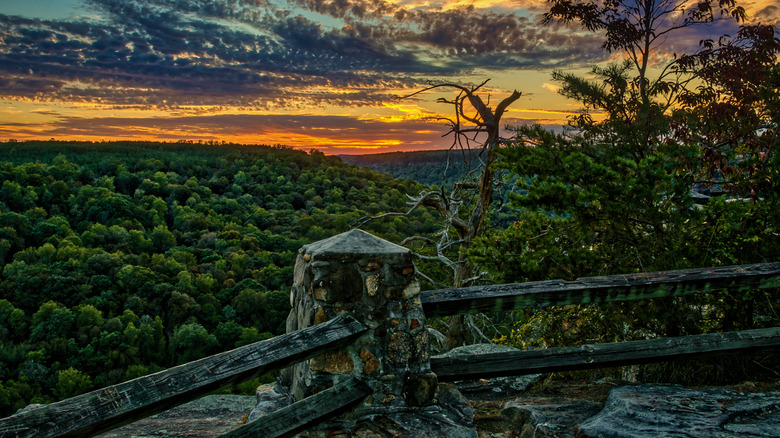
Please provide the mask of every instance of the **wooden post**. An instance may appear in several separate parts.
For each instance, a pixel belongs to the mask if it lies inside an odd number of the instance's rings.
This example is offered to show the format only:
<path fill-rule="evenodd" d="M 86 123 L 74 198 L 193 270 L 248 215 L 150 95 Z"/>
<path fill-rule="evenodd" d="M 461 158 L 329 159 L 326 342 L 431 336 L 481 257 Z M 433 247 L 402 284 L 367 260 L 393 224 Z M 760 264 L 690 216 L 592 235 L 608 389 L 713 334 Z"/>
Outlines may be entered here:
<path fill-rule="evenodd" d="M 170 369 L 11 416 L 0 420 L 0 438 L 89 436 L 110 430 L 187 402 L 208 393 L 290 365 L 327 351 L 350 344 L 366 331 L 366 327 L 347 314 L 341 314 L 326 323 L 181 365 Z"/>

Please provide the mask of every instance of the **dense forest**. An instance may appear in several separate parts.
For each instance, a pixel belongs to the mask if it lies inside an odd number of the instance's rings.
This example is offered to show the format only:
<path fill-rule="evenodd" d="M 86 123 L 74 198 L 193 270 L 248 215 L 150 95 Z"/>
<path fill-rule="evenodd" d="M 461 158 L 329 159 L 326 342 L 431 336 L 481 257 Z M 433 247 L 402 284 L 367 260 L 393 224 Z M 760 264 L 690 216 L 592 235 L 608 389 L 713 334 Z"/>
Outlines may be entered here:
<path fill-rule="evenodd" d="M 480 163 L 480 154 L 478 149 L 467 150 L 453 149 L 451 150 L 436 150 L 405 152 L 397 152 L 357 155 L 341 155 L 340 158 L 347 163 L 367 167 L 379 172 L 388 173 L 396 178 L 404 178 L 414 180 L 421 184 L 432 185 L 444 185 L 451 184 L 457 181 L 467 172 L 478 168 Z"/>
<path fill-rule="evenodd" d="M 257 146 L 138 143 L 11 142 L 0 145 L 0 264 L 0 415 L 7 415 L 32 402 L 51 402 L 285 332 L 294 257 L 301 246 L 350 229 L 349 223 L 365 215 L 404 208 L 407 194 L 421 190 L 416 183 L 343 163 L 337 158 L 276 147 Z M 430 219 L 422 211 L 412 219 L 367 224 L 365 229 L 394 241 L 425 228 Z"/>

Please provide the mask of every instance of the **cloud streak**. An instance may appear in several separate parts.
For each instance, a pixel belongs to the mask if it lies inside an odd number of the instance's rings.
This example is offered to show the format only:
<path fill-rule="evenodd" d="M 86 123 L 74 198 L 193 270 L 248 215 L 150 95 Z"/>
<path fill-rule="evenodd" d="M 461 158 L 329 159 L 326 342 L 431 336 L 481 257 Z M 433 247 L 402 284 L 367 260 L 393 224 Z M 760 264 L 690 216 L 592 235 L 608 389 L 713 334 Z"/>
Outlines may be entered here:
<path fill-rule="evenodd" d="M 165 141 L 193 140 L 198 141 L 221 140 L 246 143 L 279 144 L 305 149 L 317 148 L 333 154 L 342 153 L 346 149 L 370 149 L 381 148 L 385 150 L 432 149 L 439 145 L 441 125 L 423 120 L 406 120 L 402 122 L 386 122 L 378 120 L 361 120 L 353 117 L 314 115 L 223 114 L 156 118 L 90 117 L 59 117 L 57 121 L 38 125 L 0 123 L 0 134 L 22 130 L 40 137 L 62 137 L 94 141 L 106 139 L 144 140 L 150 136 Z"/>

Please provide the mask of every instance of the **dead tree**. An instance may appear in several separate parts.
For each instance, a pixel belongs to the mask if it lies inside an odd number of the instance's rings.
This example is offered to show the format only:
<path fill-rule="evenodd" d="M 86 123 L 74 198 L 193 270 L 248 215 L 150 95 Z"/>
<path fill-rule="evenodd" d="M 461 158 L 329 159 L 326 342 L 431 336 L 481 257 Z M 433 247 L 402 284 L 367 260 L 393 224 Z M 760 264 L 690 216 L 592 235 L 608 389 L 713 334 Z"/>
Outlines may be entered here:
<path fill-rule="evenodd" d="M 466 167 L 459 180 L 451 187 L 425 191 L 414 197 L 410 197 L 410 208 L 405 212 L 392 212 L 362 218 L 352 225 L 359 226 L 369 221 L 388 216 L 408 216 L 418 208 L 428 207 L 437 212 L 442 221 L 442 228 L 434 238 L 423 236 L 412 236 L 405 239 L 400 245 L 406 245 L 413 242 L 420 242 L 433 248 L 436 255 L 425 255 L 419 252 L 413 252 L 419 259 L 436 260 L 447 266 L 452 272 L 452 279 L 449 285 L 434 280 L 424 274 L 419 274 L 435 285 L 464 287 L 478 279 L 481 275 L 469 261 L 468 250 L 472 240 L 481 233 L 490 206 L 498 179 L 493 165 L 497 156 L 496 152 L 503 140 L 501 136 L 501 118 L 509 106 L 521 97 L 521 93 L 516 90 L 498 104 L 494 111 L 490 106 L 489 95 L 486 103 L 477 93 L 489 81 L 470 87 L 451 83 L 436 83 L 402 98 L 409 98 L 431 90 L 447 88 L 457 91 L 455 98 L 439 98 L 439 102 L 453 105 L 454 118 L 436 118 L 445 121 L 450 129 L 443 136 L 453 136 L 450 152 L 461 152 L 466 160 L 466 153 L 476 152 L 479 165 Z M 461 345 L 467 339 L 463 329 L 463 316 L 450 318 L 448 342 L 449 348 Z"/>

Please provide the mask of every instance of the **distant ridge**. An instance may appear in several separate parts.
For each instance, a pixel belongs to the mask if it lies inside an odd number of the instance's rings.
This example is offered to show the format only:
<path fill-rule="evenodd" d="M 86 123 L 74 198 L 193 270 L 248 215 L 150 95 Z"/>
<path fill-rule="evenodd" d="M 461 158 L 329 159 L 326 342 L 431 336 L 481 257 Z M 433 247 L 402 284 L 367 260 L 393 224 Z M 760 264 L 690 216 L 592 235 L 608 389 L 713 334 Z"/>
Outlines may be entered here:
<path fill-rule="evenodd" d="M 422 184 L 433 185 L 451 184 L 467 169 L 472 169 L 478 165 L 478 151 L 442 150 L 423 150 L 425 151 L 394 152 L 360 155 L 339 155 L 343 162 L 369 168 L 373 170 L 390 174 L 396 178 L 405 178 L 414 180 Z"/>

